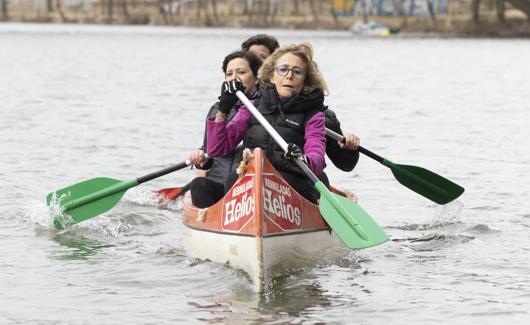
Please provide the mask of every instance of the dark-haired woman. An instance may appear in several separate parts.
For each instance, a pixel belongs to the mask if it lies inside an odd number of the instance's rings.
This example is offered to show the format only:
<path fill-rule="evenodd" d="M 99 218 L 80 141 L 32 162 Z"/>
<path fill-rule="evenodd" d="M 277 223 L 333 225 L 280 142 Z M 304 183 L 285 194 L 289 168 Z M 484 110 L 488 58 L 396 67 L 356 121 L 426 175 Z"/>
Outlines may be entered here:
<path fill-rule="evenodd" d="M 214 159 L 205 160 L 205 152 L 207 145 L 207 136 L 205 131 L 203 145 L 198 149 L 191 153 L 188 159 L 198 168 L 207 170 L 207 177 L 196 177 L 190 184 L 190 191 L 193 204 L 200 208 L 205 208 L 215 203 L 223 197 L 225 190 L 224 186 L 228 175 L 235 169 L 241 158 L 241 149 L 233 149 Z M 262 61 L 254 52 L 237 51 L 231 53 L 224 58 L 222 68 L 226 81 L 237 79 L 240 80 L 246 89 L 245 94 L 250 98 L 254 98 L 257 88 L 257 73 Z M 234 102 L 218 101 L 210 109 L 207 115 L 207 119 L 216 115 L 221 109 L 227 113 L 227 119 L 230 120 L 235 116 L 241 105 L 239 102 Z"/>

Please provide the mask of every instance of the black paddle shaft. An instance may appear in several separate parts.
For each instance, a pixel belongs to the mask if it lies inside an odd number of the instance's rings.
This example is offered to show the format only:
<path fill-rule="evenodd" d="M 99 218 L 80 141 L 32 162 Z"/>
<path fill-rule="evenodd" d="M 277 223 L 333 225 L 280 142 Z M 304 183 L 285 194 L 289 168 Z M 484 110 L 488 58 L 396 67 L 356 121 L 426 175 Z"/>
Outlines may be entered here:
<path fill-rule="evenodd" d="M 358 149 L 358 151 L 371 158 L 377 161 L 382 164 L 384 164 L 385 159 L 382 157 L 361 146 L 359 146 Z"/>
<path fill-rule="evenodd" d="M 357 150 L 367 156 L 379 162 L 384 165 L 384 163 L 385 159 L 383 157 L 379 156 L 376 154 L 361 146 L 358 146 Z M 341 142 L 345 144 L 346 140 L 343 135 L 340 134 L 328 128 L 326 128 L 326 136 L 330 137 L 330 138 Z"/>
<path fill-rule="evenodd" d="M 189 164 L 188 160 L 183 162 L 179 163 L 160 170 L 146 175 L 138 178 L 137 179 L 138 184 L 140 184 L 151 180 L 165 175 L 184 168 L 188 166 Z"/>
<path fill-rule="evenodd" d="M 309 168 L 302 160 L 294 158 L 293 161 L 310 179 L 314 185 L 319 180 L 312 172 Z M 361 146 L 358 146 L 358 151 L 375 160 L 384 165 L 384 163 L 385 159 L 382 157 Z"/>

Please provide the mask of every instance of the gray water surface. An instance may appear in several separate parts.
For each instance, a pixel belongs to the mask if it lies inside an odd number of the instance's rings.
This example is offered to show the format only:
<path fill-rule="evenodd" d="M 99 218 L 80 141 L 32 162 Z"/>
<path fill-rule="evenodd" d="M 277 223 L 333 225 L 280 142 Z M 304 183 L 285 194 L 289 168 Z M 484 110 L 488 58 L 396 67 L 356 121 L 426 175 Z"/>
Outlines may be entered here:
<path fill-rule="evenodd" d="M 150 191 L 185 184 L 195 172 L 186 169 L 131 189 L 117 206 L 105 214 L 64 231 L 53 230 L 44 197 L 51 191 L 93 177 L 104 176 L 124 180 L 135 178 L 184 160 L 202 141 L 204 115 L 218 95 L 222 74 L 220 68 L 223 57 L 246 38 L 264 30 L 0 24 L 0 324 L 175 324 L 179 323 L 272 324 L 530 324 L 530 194 L 529 105 L 530 42 L 521 40 L 427 39 L 357 39 L 345 32 L 285 31 L 267 30 L 285 44 L 307 40 L 315 46 L 315 58 L 329 84 L 330 94 L 326 101 L 341 119 L 343 128 L 357 133 L 365 147 L 397 163 L 422 166 L 447 177 L 467 188 L 461 199 L 440 207 L 399 184 L 387 168 L 364 156 L 352 173 L 339 172 L 331 165 L 326 169 L 333 183 L 356 192 L 360 203 L 388 233 L 392 241 L 374 248 L 353 252 L 338 262 L 289 272 L 278 278 L 268 294 L 253 294 L 243 273 L 221 265 L 189 259 L 181 246 L 181 202 L 160 209 Z"/>

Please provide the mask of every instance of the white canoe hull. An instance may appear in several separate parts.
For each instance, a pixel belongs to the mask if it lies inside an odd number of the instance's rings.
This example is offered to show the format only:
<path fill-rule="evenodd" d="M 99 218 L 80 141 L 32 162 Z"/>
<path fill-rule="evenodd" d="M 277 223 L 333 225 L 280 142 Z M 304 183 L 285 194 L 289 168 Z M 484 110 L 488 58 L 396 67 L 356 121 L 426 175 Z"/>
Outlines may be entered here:
<path fill-rule="evenodd" d="M 187 254 L 192 257 L 228 265 L 236 269 L 243 270 L 248 276 L 255 292 L 264 292 L 275 276 L 281 274 L 290 269 L 318 265 L 333 261 L 340 257 L 345 255 L 348 251 L 335 234 L 327 230 L 294 233 L 263 237 L 248 236 L 200 230 L 184 226 L 183 240 L 184 248 Z"/>
<path fill-rule="evenodd" d="M 244 173 L 225 196 L 220 201 L 206 209 L 200 209 L 194 206 L 189 195 L 185 196 L 183 207 L 183 222 L 184 226 L 183 241 L 186 252 L 191 257 L 229 265 L 247 273 L 255 291 L 260 292 L 266 289 L 275 275 L 289 269 L 323 264 L 347 253 L 347 248 L 330 229 L 320 214 L 319 207 L 298 194 L 281 176 L 272 166 L 260 149 L 254 149 L 254 156 L 248 163 Z"/>

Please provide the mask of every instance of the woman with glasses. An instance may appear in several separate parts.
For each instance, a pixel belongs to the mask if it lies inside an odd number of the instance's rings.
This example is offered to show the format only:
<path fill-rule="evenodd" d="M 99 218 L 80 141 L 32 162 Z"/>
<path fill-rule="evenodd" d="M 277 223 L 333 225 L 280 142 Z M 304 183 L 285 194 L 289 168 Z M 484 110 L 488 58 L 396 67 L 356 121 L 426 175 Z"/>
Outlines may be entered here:
<path fill-rule="evenodd" d="M 349 132 L 343 133 L 338 119 L 334 111 L 328 109 L 324 111 L 326 122 L 326 127 L 344 136 L 344 142 L 338 142 L 329 137 L 326 138 L 326 154 L 337 168 L 348 172 L 353 170 L 359 158 L 359 153 L 357 149 L 360 143 L 360 139 L 353 133 Z M 257 34 L 244 41 L 241 45 L 241 50 L 254 52 L 264 60 L 279 48 L 279 42 L 275 37 L 265 34 Z"/>
<path fill-rule="evenodd" d="M 207 207 L 213 204 L 223 197 L 225 191 L 224 186 L 227 182 L 226 179 L 230 172 L 236 168 L 241 158 L 242 148 L 238 148 L 231 150 L 220 156 L 214 159 L 205 159 L 205 152 L 207 145 L 207 138 L 205 132 L 203 143 L 201 147 L 190 154 L 188 158 L 198 169 L 208 170 L 209 171 L 193 179 L 189 185 L 189 189 L 191 193 L 192 202 L 196 207 L 203 208 Z M 225 57 L 222 64 L 222 70 L 227 81 L 237 79 L 241 81 L 245 88 L 245 93 L 247 97 L 252 98 L 257 95 L 257 72 L 262 63 L 262 59 L 252 52 L 242 51 L 235 51 Z M 237 102 L 229 103 L 225 100 L 224 102 L 216 102 L 210 109 L 206 117 L 214 117 L 219 110 L 227 111 L 227 119 L 230 120 L 235 116 L 242 103 Z"/>
<path fill-rule="evenodd" d="M 231 151 L 242 139 L 244 147 L 252 149 L 258 147 L 263 149 L 273 165 L 296 191 L 314 203 L 318 200 L 319 195 L 310 182 L 290 159 L 299 156 L 305 159 L 309 168 L 319 177 L 325 166 L 325 139 L 324 95 L 327 90 L 326 84 L 313 59 L 313 51 L 310 43 L 303 43 L 279 49 L 266 59 L 258 73 L 260 83 L 259 94 L 254 103 L 258 110 L 289 144 L 289 149 L 286 155 L 261 125 L 243 105 L 231 121 L 226 120 L 230 111 L 222 108 L 238 101 L 235 91 L 245 89 L 244 85 L 237 81 L 224 82 L 220 101 L 221 105 L 215 116 L 208 119 L 207 126 L 207 154 L 213 157 L 222 156 Z"/>

